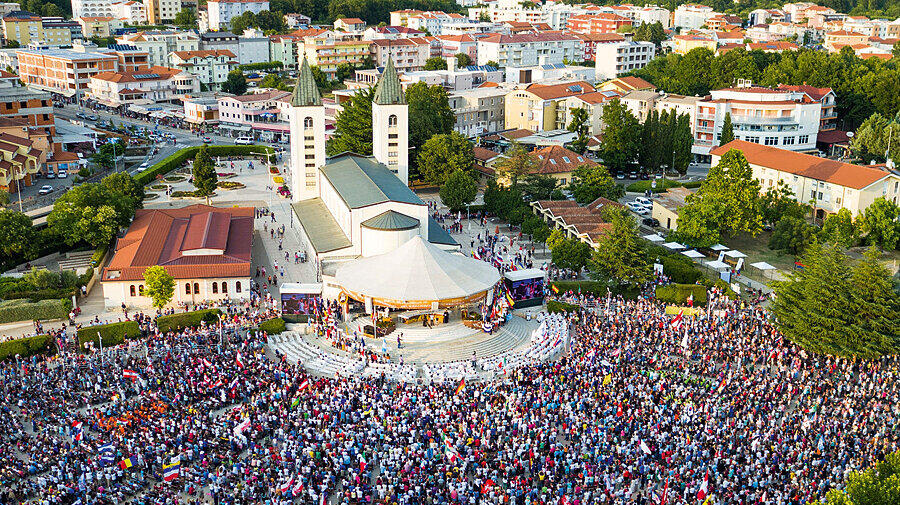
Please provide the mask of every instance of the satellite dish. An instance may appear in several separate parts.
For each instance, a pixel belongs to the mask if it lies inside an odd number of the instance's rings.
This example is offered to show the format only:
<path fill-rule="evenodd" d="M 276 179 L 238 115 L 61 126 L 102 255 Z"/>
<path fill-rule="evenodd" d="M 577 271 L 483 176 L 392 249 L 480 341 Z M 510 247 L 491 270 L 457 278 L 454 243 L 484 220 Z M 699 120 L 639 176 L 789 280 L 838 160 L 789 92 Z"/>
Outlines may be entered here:
<path fill-rule="evenodd" d="M 853 138 L 855 134 L 855 132 L 848 132 L 845 134 L 849 137 L 847 138 Z"/>

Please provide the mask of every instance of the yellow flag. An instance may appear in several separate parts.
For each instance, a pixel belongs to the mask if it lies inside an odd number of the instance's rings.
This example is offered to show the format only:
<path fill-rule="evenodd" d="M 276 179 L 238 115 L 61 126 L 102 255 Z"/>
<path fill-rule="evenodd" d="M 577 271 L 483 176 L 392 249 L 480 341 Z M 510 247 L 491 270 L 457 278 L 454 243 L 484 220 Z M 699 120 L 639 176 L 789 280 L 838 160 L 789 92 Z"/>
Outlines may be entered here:
<path fill-rule="evenodd" d="M 604 377 L 602 385 L 605 386 L 609 384 L 611 382 L 612 374 L 608 374 Z"/>

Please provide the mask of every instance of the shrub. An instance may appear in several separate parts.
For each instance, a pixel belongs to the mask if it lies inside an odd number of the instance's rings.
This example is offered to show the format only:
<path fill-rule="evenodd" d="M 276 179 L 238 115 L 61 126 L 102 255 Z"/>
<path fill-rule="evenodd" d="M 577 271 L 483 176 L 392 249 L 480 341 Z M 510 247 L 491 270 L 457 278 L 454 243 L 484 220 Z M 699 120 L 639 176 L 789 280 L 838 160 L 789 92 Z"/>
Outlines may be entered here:
<path fill-rule="evenodd" d="M 195 146 L 184 148 L 169 156 L 152 166 L 137 174 L 134 178 L 137 183 L 145 185 L 150 183 L 159 176 L 164 175 L 181 166 L 189 159 L 193 159 L 197 152 L 201 146 Z M 210 156 L 234 156 L 257 155 L 270 155 L 274 154 L 274 150 L 270 146 L 250 145 L 215 145 L 211 146 L 207 146 Z"/>
<path fill-rule="evenodd" d="M 590 294 L 596 297 L 602 297 L 607 295 L 607 287 L 613 296 L 621 295 L 626 299 L 636 299 L 639 295 L 639 289 L 631 287 L 614 285 L 615 286 L 608 286 L 604 283 L 599 281 L 552 281 L 549 286 L 556 286 L 559 290 L 560 294 L 570 291 L 575 293 Z"/>
<path fill-rule="evenodd" d="M 265 332 L 269 335 L 274 335 L 282 333 L 286 330 L 286 325 L 285 321 L 281 318 L 274 318 L 261 322 L 258 326 L 258 330 L 261 332 Z"/>
<path fill-rule="evenodd" d="M 660 179 L 655 181 L 657 183 L 655 188 L 652 187 L 652 181 L 649 180 L 645 181 L 640 181 L 629 184 L 626 188 L 626 192 L 636 192 L 643 193 L 651 189 L 653 193 L 659 193 L 666 192 L 668 188 L 681 187 L 682 183 L 669 179 Z"/>
<path fill-rule="evenodd" d="M 572 312 L 578 309 L 577 305 L 569 303 L 556 301 L 551 300 L 547 302 L 547 311 L 550 313 L 556 313 L 563 312 L 567 313 Z"/>
<path fill-rule="evenodd" d="M 98 267 L 106 254 L 107 250 L 108 250 L 108 246 L 101 246 L 95 250 L 91 257 L 91 267 Z"/>
<path fill-rule="evenodd" d="M 682 185 L 684 188 L 691 189 L 695 189 L 700 187 L 704 181 L 700 180 L 702 181 L 691 181 L 687 182 Z"/>
<path fill-rule="evenodd" d="M 674 283 L 690 284 L 694 283 L 704 276 L 702 272 L 698 270 L 693 262 L 686 257 L 683 260 L 675 256 L 664 256 L 659 258 L 663 267 L 664 274 L 668 276 Z"/>
<path fill-rule="evenodd" d="M 161 316 L 156 319 L 156 324 L 161 332 L 175 331 L 187 328 L 200 326 L 202 321 L 209 323 L 213 323 L 217 321 L 221 312 L 219 309 L 207 309 L 169 315 Z"/>
<path fill-rule="evenodd" d="M 21 321 L 62 319 L 68 317 L 68 314 L 72 307 L 71 300 L 67 298 L 49 299 L 31 302 L 26 299 L 17 299 L 0 302 L 0 324 L 5 323 Z"/>
<path fill-rule="evenodd" d="M 84 273 L 80 275 L 78 279 L 77 286 L 79 287 L 87 285 L 94 274 L 94 268 L 89 266 Z"/>
<path fill-rule="evenodd" d="M 25 358 L 40 353 L 44 353 L 50 350 L 50 344 L 52 341 L 48 335 L 45 334 L 2 342 L 0 342 L 0 360 L 12 358 L 17 355 L 21 358 Z"/>
<path fill-rule="evenodd" d="M 99 332 L 102 338 L 102 343 L 103 347 L 110 347 L 118 345 L 124 342 L 125 338 L 133 339 L 141 337 L 139 324 L 134 321 L 123 321 L 109 324 L 84 327 L 77 331 L 77 335 L 80 348 L 84 349 L 87 342 L 93 342 L 95 349 L 99 348 L 97 336 Z"/>
<path fill-rule="evenodd" d="M 657 300 L 667 303 L 676 304 L 680 305 L 685 304 L 689 296 L 693 293 L 693 301 L 694 305 L 705 305 L 707 300 L 707 289 L 704 285 L 690 284 L 669 284 L 671 285 L 660 286 L 656 288 L 656 296 Z"/>

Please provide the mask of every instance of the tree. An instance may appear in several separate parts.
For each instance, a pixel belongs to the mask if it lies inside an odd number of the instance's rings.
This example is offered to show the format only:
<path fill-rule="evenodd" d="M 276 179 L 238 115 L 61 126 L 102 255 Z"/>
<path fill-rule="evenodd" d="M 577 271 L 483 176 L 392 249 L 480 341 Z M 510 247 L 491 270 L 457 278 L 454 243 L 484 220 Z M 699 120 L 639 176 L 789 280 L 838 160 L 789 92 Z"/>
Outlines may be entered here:
<path fill-rule="evenodd" d="M 456 169 L 447 179 L 440 189 L 439 194 L 443 203 L 452 210 L 458 210 L 463 208 L 474 200 L 478 189 L 476 181 L 465 171 L 461 169 Z"/>
<path fill-rule="evenodd" d="M 441 70 L 446 70 L 447 68 L 446 60 L 438 56 L 427 59 L 424 66 L 424 70 L 428 71 Z"/>
<path fill-rule="evenodd" d="M 174 278 L 162 266 L 156 265 L 147 268 L 143 274 L 144 281 L 146 287 L 144 293 L 152 299 L 152 305 L 154 308 L 161 309 L 167 305 L 172 299 L 174 295 L 175 283 Z"/>
<path fill-rule="evenodd" d="M 876 252 L 871 249 L 854 266 L 837 245 L 812 244 L 800 260 L 805 267 L 792 272 L 786 281 L 774 282 L 775 296 L 772 306 L 776 328 L 789 340 L 799 345 L 809 352 L 841 356 L 858 356 L 864 358 L 872 358 L 895 353 L 900 349 L 900 337 L 896 323 L 900 315 L 900 303 L 889 273 L 878 261 Z"/>
<path fill-rule="evenodd" d="M 638 143 L 640 139 L 640 124 L 637 119 L 617 98 L 605 105 L 602 114 L 602 122 L 604 128 L 600 151 L 601 156 L 604 162 L 609 168 L 611 172 L 624 172 L 629 164 L 633 162 L 638 153 Z"/>
<path fill-rule="evenodd" d="M 101 183 L 89 183 L 76 186 L 66 192 L 56 200 L 47 220 L 49 228 L 68 245 L 74 245 L 78 243 L 87 243 L 94 247 L 108 245 L 120 227 L 127 226 L 130 222 L 136 209 L 140 207 L 144 189 L 134 183 L 129 174 L 114 174 L 104 179 Z"/>
<path fill-rule="evenodd" d="M 707 178 L 701 185 L 697 193 L 688 196 L 685 205 L 680 210 L 676 235 L 679 239 L 687 242 L 696 247 L 706 247 L 718 242 L 723 234 L 733 237 L 741 233 L 748 233 L 754 236 L 762 230 L 762 213 L 759 194 L 759 181 L 753 178 L 751 169 L 742 151 L 732 149 L 723 155 L 718 164 L 710 168 Z"/>
<path fill-rule="evenodd" d="M 812 505 L 876 505 L 900 503 L 900 450 L 886 455 L 884 460 L 869 468 L 851 472 L 846 477 L 846 481 L 841 489 L 835 488 L 827 492 L 824 503 L 817 501 Z"/>
<path fill-rule="evenodd" d="M 354 76 L 355 69 L 355 65 L 348 63 L 340 63 L 336 69 L 335 74 L 335 80 L 342 82 Z"/>
<path fill-rule="evenodd" d="M 602 165 L 596 164 L 592 165 L 588 164 L 583 164 L 576 168 L 572 174 L 572 181 L 570 184 L 569 189 L 578 203 L 584 205 L 593 201 L 599 197 L 603 197 L 615 201 L 624 196 L 624 188 L 616 183 L 606 168 Z"/>
<path fill-rule="evenodd" d="M 681 175 L 686 174 L 688 168 L 692 157 L 691 148 L 693 144 L 693 136 L 691 132 L 691 122 L 689 114 L 684 114 L 676 115 L 674 112 L 669 116 L 675 120 L 670 119 L 671 128 L 672 162 L 671 168 Z"/>
<path fill-rule="evenodd" d="M 892 47 L 892 57 L 895 58 L 900 58 L 900 42 L 895 42 Z"/>
<path fill-rule="evenodd" d="M 10 201 L 10 196 L 8 191 L 3 189 L 0 189 L 0 207 L 2 207 L 8 205 Z"/>
<path fill-rule="evenodd" d="M 514 141 L 506 154 L 506 158 L 497 164 L 495 169 L 499 178 L 508 181 L 509 185 L 514 188 L 517 186 L 519 178 L 531 173 L 535 170 L 537 163 L 528 151 L 519 143 Z"/>
<path fill-rule="evenodd" d="M 31 246 L 33 238 L 33 234 L 32 219 L 25 214 L 7 209 L 0 209 L 0 252 L 5 258 L 24 256 Z"/>
<path fill-rule="evenodd" d="M 565 232 L 558 228 L 554 228 L 549 235 L 546 241 L 546 245 L 552 250 L 557 244 L 567 239 Z"/>
<path fill-rule="evenodd" d="M 247 89 L 247 83 L 242 71 L 238 69 L 235 69 L 228 73 L 226 81 L 222 86 L 222 91 L 236 95 L 242 95 L 246 93 Z"/>
<path fill-rule="evenodd" d="M 553 192 L 557 187 L 559 180 L 549 175 L 535 174 L 529 174 L 524 177 L 519 187 L 527 200 L 532 201 L 552 199 Z"/>
<path fill-rule="evenodd" d="M 772 224 L 776 223 L 785 217 L 803 218 L 809 211 L 809 207 L 797 201 L 791 188 L 782 181 L 778 181 L 777 185 L 766 190 L 761 197 L 760 202 L 763 214 L 763 220 L 765 223 Z"/>
<path fill-rule="evenodd" d="M 192 176 L 193 176 L 193 185 L 195 186 L 197 194 L 206 198 L 206 204 L 209 205 L 209 196 L 213 194 L 218 184 L 218 178 L 215 166 L 206 146 L 204 144 L 197 153 L 194 160 Z"/>
<path fill-rule="evenodd" d="M 112 169 L 116 165 L 116 161 L 119 156 L 124 153 L 124 146 L 116 138 L 115 141 L 110 141 L 101 145 L 97 152 L 91 157 L 91 161 L 92 161 L 104 170 Z"/>
<path fill-rule="evenodd" d="M 457 132 L 436 135 L 427 141 L 421 148 L 417 159 L 419 172 L 426 181 L 432 184 L 441 185 L 445 183 L 451 175 L 457 171 L 467 173 L 471 171 L 475 160 L 472 145 L 466 138 Z"/>
<path fill-rule="evenodd" d="M 567 127 L 568 131 L 576 133 L 576 139 L 571 142 L 569 146 L 572 150 L 580 154 L 585 153 L 590 136 L 590 121 L 587 112 L 584 108 L 579 107 L 572 110 L 571 119 Z"/>
<path fill-rule="evenodd" d="M 730 112 L 726 112 L 723 123 L 719 145 L 724 145 L 734 140 L 734 134 L 731 115 Z"/>
<path fill-rule="evenodd" d="M 362 155 L 367 156 L 372 154 L 372 101 L 374 94 L 374 86 L 360 91 L 351 96 L 350 100 L 344 104 L 343 111 L 337 116 L 335 124 L 335 131 L 326 146 L 329 155 L 334 155 L 344 152 L 352 152 Z"/>
<path fill-rule="evenodd" d="M 598 246 L 593 252 L 589 265 L 590 274 L 592 278 L 635 286 L 647 281 L 650 277 L 651 271 L 646 252 L 642 246 L 634 219 L 622 213 L 614 212 L 611 216 L 612 229 L 598 241 Z"/>
<path fill-rule="evenodd" d="M 457 61 L 457 68 L 464 68 L 472 65 L 473 63 L 471 59 L 467 54 L 463 53 L 456 53 L 455 57 Z"/>
<path fill-rule="evenodd" d="M 198 26 L 196 13 L 192 9 L 186 8 L 182 8 L 182 10 L 176 14 L 174 21 L 175 25 L 183 29 L 197 28 Z"/>
<path fill-rule="evenodd" d="M 555 265 L 560 268 L 572 270 L 576 272 L 580 272 L 590 258 L 591 254 L 591 250 L 590 246 L 579 240 L 565 238 L 555 243 L 551 248 L 552 260 Z"/>
<path fill-rule="evenodd" d="M 489 60 L 486 64 L 486 66 L 488 66 L 499 69 L 500 67 L 499 63 L 493 60 Z"/>
<path fill-rule="evenodd" d="M 880 162 L 885 162 L 888 155 L 895 158 L 900 152 L 900 124 L 895 119 L 889 120 L 880 114 L 876 112 L 862 123 L 851 140 L 851 149 L 853 153 L 861 158 L 863 162 L 867 164 L 873 161 Z"/>
<path fill-rule="evenodd" d="M 406 91 L 406 99 L 409 109 L 409 146 L 417 152 L 425 143 L 429 139 L 436 135 L 452 133 L 456 118 L 449 105 L 449 99 L 446 89 L 437 85 L 430 86 L 421 81 L 409 86 Z"/>
<path fill-rule="evenodd" d="M 860 218 L 860 230 L 865 236 L 867 244 L 876 245 L 884 250 L 892 250 L 896 248 L 900 239 L 900 209 L 897 205 L 883 197 L 875 199 L 866 209 Z"/>
<path fill-rule="evenodd" d="M 771 249 L 791 254 L 796 256 L 804 251 L 811 243 L 815 241 L 815 228 L 802 218 L 791 216 L 785 216 L 780 219 L 775 226 L 771 237 L 768 246 Z"/>
<path fill-rule="evenodd" d="M 645 23 L 640 25 L 635 29 L 633 39 L 636 41 L 646 41 L 653 42 L 655 45 L 660 46 L 662 41 L 667 39 L 662 23 L 658 21 L 652 24 L 647 24 Z"/>
<path fill-rule="evenodd" d="M 826 217 L 819 235 L 821 240 L 825 242 L 831 242 L 846 248 L 855 246 L 859 241 L 858 231 L 853 221 L 852 215 L 848 209 L 842 208 L 835 214 L 831 214 Z"/>

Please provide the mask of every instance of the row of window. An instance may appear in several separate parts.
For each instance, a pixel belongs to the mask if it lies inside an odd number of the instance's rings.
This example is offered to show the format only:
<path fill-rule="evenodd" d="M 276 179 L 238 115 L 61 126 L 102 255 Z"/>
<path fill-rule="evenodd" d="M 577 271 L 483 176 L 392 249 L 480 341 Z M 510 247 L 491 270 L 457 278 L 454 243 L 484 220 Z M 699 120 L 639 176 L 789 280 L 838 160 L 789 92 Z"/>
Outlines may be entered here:
<path fill-rule="evenodd" d="M 789 136 L 782 139 L 781 145 L 787 145 L 785 146 L 795 145 L 795 141 L 800 144 L 805 144 L 809 142 L 809 135 L 800 135 L 799 137 Z M 770 136 L 762 137 L 762 144 L 769 146 L 775 146 L 779 145 L 779 137 Z M 742 140 L 759 144 L 760 142 L 760 137 L 756 136 L 745 136 Z M 720 133 L 716 138 L 721 138 Z"/>
<path fill-rule="evenodd" d="M 200 287 L 198 282 L 192 283 L 184 283 L 185 294 L 200 294 Z M 129 290 L 130 296 L 144 296 L 144 285 L 130 285 Z M 213 294 L 219 294 L 219 282 L 212 282 L 211 289 Z M 221 291 L 224 295 L 228 293 L 228 285 L 226 281 L 221 281 Z M 235 281 L 234 289 L 236 293 L 242 293 L 242 285 L 240 281 Z"/>

